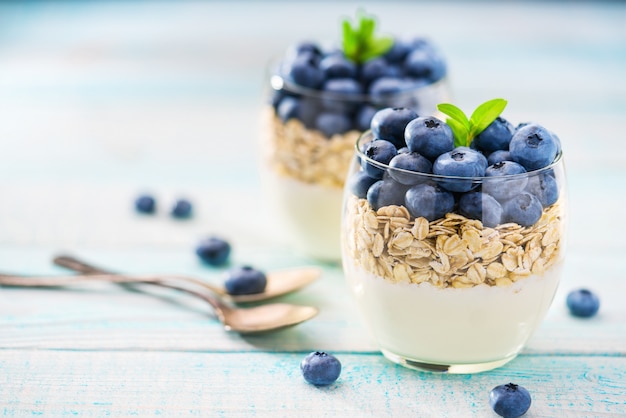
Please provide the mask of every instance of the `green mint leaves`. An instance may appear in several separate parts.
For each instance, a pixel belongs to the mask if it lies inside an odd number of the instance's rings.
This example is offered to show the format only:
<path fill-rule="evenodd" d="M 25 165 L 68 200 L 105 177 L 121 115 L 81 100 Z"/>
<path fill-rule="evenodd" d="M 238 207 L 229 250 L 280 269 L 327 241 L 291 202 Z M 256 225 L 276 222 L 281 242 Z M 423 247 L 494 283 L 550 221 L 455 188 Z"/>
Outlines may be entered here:
<path fill-rule="evenodd" d="M 355 26 L 352 26 L 350 21 L 347 19 L 342 20 L 343 40 L 342 46 L 345 56 L 352 61 L 359 64 L 383 54 L 389 50 L 393 45 L 394 39 L 387 36 L 375 37 L 376 22 L 374 16 L 367 16 L 362 10 L 357 13 L 357 21 Z"/>
<path fill-rule="evenodd" d="M 454 136 L 454 147 L 465 146 L 469 147 L 473 139 L 492 123 L 502 112 L 507 105 L 507 101 L 500 98 L 496 98 L 483 103 L 476 108 L 469 119 L 461 109 L 454 105 L 446 103 L 442 103 L 437 106 L 438 110 L 448 116 L 446 122 L 452 129 Z"/>

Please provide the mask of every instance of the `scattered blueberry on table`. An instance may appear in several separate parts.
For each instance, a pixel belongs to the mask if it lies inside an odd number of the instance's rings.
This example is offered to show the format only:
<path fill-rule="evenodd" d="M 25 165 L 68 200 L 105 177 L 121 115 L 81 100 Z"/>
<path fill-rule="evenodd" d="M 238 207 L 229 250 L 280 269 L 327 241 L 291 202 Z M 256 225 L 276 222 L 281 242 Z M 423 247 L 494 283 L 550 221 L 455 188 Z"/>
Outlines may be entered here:
<path fill-rule="evenodd" d="M 566 300 L 567 307 L 572 315 L 581 318 L 588 318 L 593 316 L 599 311 L 600 303 L 598 296 L 591 291 L 583 288 L 574 290 L 569 293 Z"/>
<path fill-rule="evenodd" d="M 523 387 L 513 383 L 509 383 L 504 385 L 499 385 L 492 389 L 489 395 L 489 403 L 492 409 L 500 416 L 506 418 L 515 418 L 521 416 L 527 412 L 531 405 L 531 397 L 528 391 Z"/>
<path fill-rule="evenodd" d="M 264 291 L 267 284 L 267 279 L 265 274 L 261 271 L 249 266 L 244 266 L 231 269 L 227 272 L 225 283 L 225 288 L 228 294 L 235 295 L 243 295 L 261 293 Z"/>
<path fill-rule="evenodd" d="M 153 214 L 156 210 L 156 201 L 154 197 L 150 195 L 145 194 L 137 197 L 135 201 L 135 208 L 139 213 L 148 214 Z"/>
<path fill-rule="evenodd" d="M 318 386 L 326 386 L 335 382 L 338 378 L 341 372 L 341 363 L 336 357 L 328 353 L 320 351 L 316 351 L 307 355 L 301 362 L 300 367 L 303 377 L 309 383 Z"/>
<path fill-rule="evenodd" d="M 190 201 L 182 198 L 175 201 L 173 208 L 172 206 L 171 214 L 174 218 L 183 219 L 191 217 L 193 207 Z"/>
<path fill-rule="evenodd" d="M 219 237 L 213 236 L 201 241 L 196 247 L 195 251 L 198 257 L 205 263 L 212 266 L 220 266 L 226 264 L 229 258 L 231 251 L 231 245 L 225 240 Z"/>

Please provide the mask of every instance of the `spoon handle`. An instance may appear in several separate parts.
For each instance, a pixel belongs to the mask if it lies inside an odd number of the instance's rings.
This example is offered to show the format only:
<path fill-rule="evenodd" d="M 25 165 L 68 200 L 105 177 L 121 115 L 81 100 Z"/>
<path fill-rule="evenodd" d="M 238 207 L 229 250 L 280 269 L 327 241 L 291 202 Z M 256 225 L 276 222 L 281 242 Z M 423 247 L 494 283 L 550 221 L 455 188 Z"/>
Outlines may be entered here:
<path fill-rule="evenodd" d="M 64 254 L 54 257 L 53 262 L 57 265 L 86 275 L 99 274 L 120 274 L 110 270 L 101 268 L 89 263 L 74 256 Z M 221 289 L 206 282 L 195 278 L 184 276 L 164 275 L 164 278 L 173 279 L 193 284 L 203 288 L 220 296 L 224 296 L 225 292 Z"/>
<path fill-rule="evenodd" d="M 54 257 L 53 262 L 57 265 L 80 273 L 87 274 L 96 274 L 100 273 L 109 274 L 107 273 L 115 274 L 115 272 L 100 268 L 78 259 L 72 256 L 65 255 L 62 255 Z"/>
<path fill-rule="evenodd" d="M 68 255 L 60 255 L 53 258 L 53 262 L 57 265 L 88 275 L 106 274 L 115 275 L 116 273 L 109 270 L 98 267 L 76 257 Z M 204 300 L 212 306 L 221 322 L 224 322 L 224 312 L 231 309 L 217 298 L 201 292 L 194 291 L 188 288 L 174 285 L 169 282 L 165 282 L 161 280 L 148 282 L 152 284 L 174 289 L 181 290 L 196 296 Z M 169 278 L 197 285 L 218 295 L 222 293 L 217 289 L 203 281 L 192 278 L 177 276 L 172 276 Z"/>
<path fill-rule="evenodd" d="M 5 274 L 0 274 L 0 285 L 20 287 L 55 287 L 64 286 L 85 281 L 89 281 L 98 280 L 113 283 L 146 283 L 182 291 L 197 297 L 205 301 L 211 305 L 219 319 L 223 324 L 224 320 L 224 311 L 231 309 L 216 298 L 207 294 L 186 287 L 164 282 L 160 278 L 152 276 L 127 276 L 119 274 L 101 273 L 94 272 L 87 274 L 81 274 L 69 276 L 32 276 Z"/>

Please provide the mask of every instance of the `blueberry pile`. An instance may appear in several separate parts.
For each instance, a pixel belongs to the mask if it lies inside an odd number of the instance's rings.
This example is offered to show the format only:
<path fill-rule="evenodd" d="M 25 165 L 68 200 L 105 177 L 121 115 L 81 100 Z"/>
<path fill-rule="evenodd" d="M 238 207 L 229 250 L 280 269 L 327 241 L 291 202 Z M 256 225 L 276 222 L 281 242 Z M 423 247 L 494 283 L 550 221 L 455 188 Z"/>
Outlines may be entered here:
<path fill-rule="evenodd" d="M 553 170 L 547 167 L 560 156 L 561 148 L 558 137 L 540 125 L 533 123 L 521 124 L 516 127 L 500 116 L 496 118 L 466 146 L 456 146 L 453 131 L 447 123 L 432 116 L 419 117 L 409 108 L 385 108 L 375 113 L 371 122 L 372 142 L 359 145 L 365 157 L 360 159 L 361 170 L 348 181 L 350 189 L 358 198 L 366 198 L 374 210 L 390 205 L 404 205 L 413 217 L 423 217 L 431 221 L 443 217 L 446 213 L 455 212 L 472 219 L 481 220 L 486 227 L 512 222 L 526 227 L 535 224 L 540 218 L 545 208 L 554 204 L 559 196 L 559 185 Z"/>
<path fill-rule="evenodd" d="M 280 82 L 275 88 L 272 104 L 276 113 L 283 122 L 293 118 L 298 119 L 309 129 L 318 130 L 328 137 L 352 130 L 364 131 L 368 129 L 373 115 L 380 108 L 394 106 L 417 108 L 419 105 L 411 92 L 418 88 L 434 83 L 442 79 L 446 73 L 446 65 L 442 56 L 431 42 L 421 37 L 410 40 L 394 39 L 390 49 L 381 55 L 359 63 L 349 59 L 341 49 L 324 50 L 315 42 L 302 42 L 296 45 L 279 64 L 276 73 Z"/>

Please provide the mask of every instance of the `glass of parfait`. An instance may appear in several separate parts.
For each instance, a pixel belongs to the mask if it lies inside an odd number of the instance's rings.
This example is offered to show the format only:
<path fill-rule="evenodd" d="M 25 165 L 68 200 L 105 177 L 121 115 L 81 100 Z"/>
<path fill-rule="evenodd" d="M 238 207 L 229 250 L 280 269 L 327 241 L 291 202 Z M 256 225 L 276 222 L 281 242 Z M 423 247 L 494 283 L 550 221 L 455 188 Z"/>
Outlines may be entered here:
<path fill-rule="evenodd" d="M 271 65 L 267 76 L 268 98 L 263 117 L 264 125 L 262 139 L 263 158 L 261 164 L 266 193 L 279 222 L 288 230 L 294 244 L 306 254 L 321 260 L 340 261 L 340 243 L 341 205 L 344 186 L 356 139 L 369 128 L 373 116 L 378 110 L 388 107 L 408 107 L 418 114 L 436 111 L 436 104 L 447 100 L 449 93 L 446 78 L 446 64 L 441 54 L 429 40 L 422 38 L 406 40 L 390 38 L 388 48 L 380 50 L 378 55 L 358 56 L 349 53 L 344 39 L 343 47 L 325 47 L 313 42 L 302 42 L 292 47 L 283 58 Z"/>
<path fill-rule="evenodd" d="M 515 358 L 531 337 L 547 313 L 559 284 L 565 252 L 567 194 L 563 155 L 558 137 L 538 124 L 522 124 L 514 128 L 500 116 L 467 146 L 455 144 L 457 134 L 443 121 L 433 117 L 419 117 L 405 125 L 406 148 L 400 149 L 377 137 L 377 132 L 368 131 L 358 139 L 345 187 L 342 220 L 342 258 L 345 275 L 363 320 L 386 358 L 405 366 L 421 370 L 455 373 L 472 373 L 496 368 Z M 443 143 L 445 149 L 432 150 Z"/>

